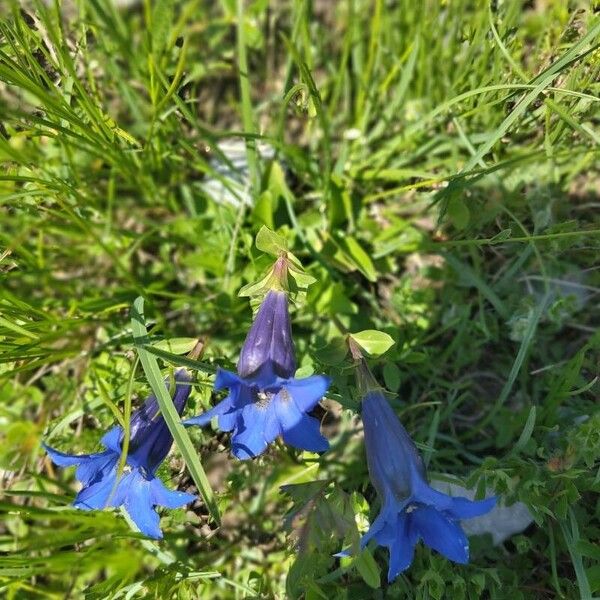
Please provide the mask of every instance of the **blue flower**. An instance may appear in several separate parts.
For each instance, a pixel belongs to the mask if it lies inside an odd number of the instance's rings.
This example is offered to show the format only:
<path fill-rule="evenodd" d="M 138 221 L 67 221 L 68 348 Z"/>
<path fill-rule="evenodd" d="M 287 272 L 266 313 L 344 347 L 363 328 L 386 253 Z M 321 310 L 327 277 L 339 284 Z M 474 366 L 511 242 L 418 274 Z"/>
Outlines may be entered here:
<path fill-rule="evenodd" d="M 206 425 L 216 416 L 219 429 L 232 432 L 232 452 L 238 459 L 248 459 L 261 454 L 271 442 L 281 435 L 286 443 L 297 448 L 317 452 L 327 451 L 329 443 L 321 434 L 319 420 L 305 414 L 313 409 L 326 392 L 330 382 L 328 377 L 320 375 L 299 379 L 293 378 L 296 368 L 286 292 L 270 290 L 264 299 L 242 348 L 237 366 L 238 374 L 219 369 L 217 373 L 214 386 L 215 390 L 229 389 L 229 395 L 212 409 L 203 414 L 185 421 L 186 425 Z"/>
<path fill-rule="evenodd" d="M 114 426 L 102 437 L 101 442 L 106 449 L 102 452 L 86 455 L 73 455 L 60 452 L 44 444 L 45 449 L 53 462 L 60 467 L 77 466 L 76 477 L 83 486 L 72 503 L 77 509 L 88 510 L 123 506 L 141 532 L 152 538 L 163 538 L 159 525 L 159 516 L 153 508 L 158 505 L 176 509 L 194 500 L 194 495 L 168 489 L 154 473 L 166 457 L 174 440 L 160 412 L 155 396 L 150 396 L 142 406 L 132 414 L 130 424 L 130 439 L 125 468 L 121 477 L 117 479 L 123 433 L 122 427 Z M 190 376 L 182 369 L 175 373 L 176 387 L 173 401 L 180 415 L 182 413 L 191 389 L 189 384 Z"/>
<path fill-rule="evenodd" d="M 390 553 L 388 580 L 391 581 L 411 565 L 416 544 L 420 538 L 429 546 L 454 562 L 463 564 L 469 561 L 468 541 L 459 521 L 485 514 L 493 508 L 496 502 L 495 496 L 478 502 L 459 497 L 452 497 L 432 489 L 428 484 L 424 465 L 413 442 L 384 397 L 381 391 L 369 391 L 362 402 L 362 416 L 368 467 L 372 482 L 382 502 L 381 511 L 361 541 L 362 548 L 373 538 L 381 545 L 386 546 Z"/>

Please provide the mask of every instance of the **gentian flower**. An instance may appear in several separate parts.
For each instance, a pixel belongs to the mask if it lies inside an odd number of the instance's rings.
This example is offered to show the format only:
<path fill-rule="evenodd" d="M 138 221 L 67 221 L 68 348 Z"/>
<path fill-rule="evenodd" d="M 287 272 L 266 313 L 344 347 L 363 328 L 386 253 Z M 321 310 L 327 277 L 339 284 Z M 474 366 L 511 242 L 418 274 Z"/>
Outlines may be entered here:
<path fill-rule="evenodd" d="M 382 502 L 381 511 L 361 540 L 361 548 L 374 538 L 379 545 L 387 546 L 390 553 L 388 580 L 391 581 L 411 565 L 416 544 L 420 538 L 429 546 L 454 562 L 465 564 L 469 561 L 468 540 L 458 521 L 485 514 L 493 508 L 496 502 L 495 496 L 478 502 L 461 497 L 452 497 L 432 489 L 428 484 L 425 466 L 411 438 L 400 422 L 381 391 L 371 389 L 364 398 L 362 404 L 362 416 L 368 468 L 372 482 Z"/>
<path fill-rule="evenodd" d="M 168 489 L 156 475 L 156 471 L 169 452 L 173 439 L 158 406 L 156 399 L 152 394 L 141 407 L 132 414 L 130 422 L 130 438 L 125 468 L 121 477 L 117 478 L 124 434 L 121 426 L 112 427 L 102 438 L 101 443 L 107 449 L 95 454 L 75 455 L 62 453 L 44 444 L 45 449 L 53 462 L 60 467 L 77 466 L 76 477 L 83 486 L 72 504 L 78 509 L 89 510 L 123 506 L 141 532 L 152 538 L 163 538 L 159 525 L 159 517 L 153 507 L 160 505 L 169 508 L 177 508 L 194 501 L 195 495 Z M 182 368 L 175 373 L 176 387 L 173 399 L 177 412 L 181 414 L 191 390 L 189 374 Z"/>
<path fill-rule="evenodd" d="M 271 289 L 264 299 L 243 345 L 237 366 L 237 374 L 222 369 L 218 370 L 214 386 L 215 390 L 229 389 L 229 395 L 209 411 L 185 421 L 186 425 L 206 425 L 216 416 L 219 429 L 232 432 L 232 452 L 238 459 L 247 459 L 261 454 L 271 442 L 281 435 L 286 443 L 294 447 L 315 452 L 324 452 L 330 445 L 320 433 L 319 420 L 306 414 L 316 405 L 326 392 L 330 381 L 328 377 L 321 375 L 300 379 L 293 378 L 296 366 L 289 315 L 287 294 L 283 291 Z"/>

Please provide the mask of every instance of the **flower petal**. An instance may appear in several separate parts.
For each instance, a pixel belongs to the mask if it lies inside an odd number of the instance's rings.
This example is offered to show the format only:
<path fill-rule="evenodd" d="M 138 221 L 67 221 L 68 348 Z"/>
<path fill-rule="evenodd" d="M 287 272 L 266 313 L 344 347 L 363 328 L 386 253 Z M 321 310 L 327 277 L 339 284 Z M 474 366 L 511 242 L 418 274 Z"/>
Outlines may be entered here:
<path fill-rule="evenodd" d="M 110 498 L 110 506 L 117 507 L 125 504 L 128 498 L 136 494 L 135 486 L 140 484 L 140 479 L 143 480 L 138 468 L 134 468 L 133 470 L 122 474 L 114 493 Z"/>
<path fill-rule="evenodd" d="M 463 497 L 453 497 L 433 489 L 420 475 L 413 470 L 412 475 L 412 498 L 417 502 L 435 507 L 439 511 L 444 511 L 453 519 L 467 519 L 483 515 L 490 511 L 496 504 L 497 498 L 493 497 L 479 501 L 473 501 Z"/>
<path fill-rule="evenodd" d="M 285 292 L 274 290 L 270 290 L 264 298 L 256 315 L 242 347 L 237 366 L 238 373 L 244 377 L 252 376 L 266 364 L 270 363 L 274 373 L 278 374 L 284 377 L 289 377 L 295 372 L 296 368 L 288 307 L 288 298 Z"/>
<path fill-rule="evenodd" d="M 210 422 L 213 417 L 218 417 L 218 426 L 221 431 L 231 431 L 235 427 L 238 417 L 238 412 L 245 406 L 254 401 L 256 392 L 251 386 L 229 371 L 219 370 L 215 382 L 214 389 L 219 390 L 225 388 L 229 388 L 230 392 L 228 396 L 207 412 L 192 418 L 186 420 L 182 423 L 187 426 L 192 425 L 204 426 Z"/>
<path fill-rule="evenodd" d="M 108 449 L 120 454 L 122 449 L 121 446 L 121 441 L 123 430 L 120 426 L 113 426 L 101 439 L 101 443 Z"/>
<path fill-rule="evenodd" d="M 173 509 L 181 507 L 192 502 L 196 499 L 195 495 L 179 491 L 171 490 L 166 487 L 161 480 L 155 477 L 150 481 L 151 497 L 152 503 L 155 505 L 159 505 Z"/>
<path fill-rule="evenodd" d="M 97 482 L 83 488 L 77 495 L 72 506 L 82 510 L 90 510 L 94 509 L 99 510 L 106 508 L 108 501 L 113 489 L 116 479 L 116 465 L 115 468 L 105 473 L 104 477 Z"/>
<path fill-rule="evenodd" d="M 405 513 L 401 513 L 398 517 L 396 524 L 396 536 L 390 548 L 390 555 L 388 573 L 388 582 L 393 581 L 399 574 L 407 569 L 412 562 L 414 554 L 414 548 L 417 541 L 417 534 L 411 526 L 409 518 Z"/>
<path fill-rule="evenodd" d="M 104 478 L 107 472 L 111 470 L 119 456 L 110 451 L 85 455 L 71 455 L 60 452 L 44 444 L 42 444 L 54 464 L 61 467 L 77 466 L 76 477 L 84 486 L 96 483 Z"/>
<path fill-rule="evenodd" d="M 159 539 L 163 537 L 159 525 L 160 520 L 159 516 L 153 507 L 150 482 L 143 477 L 139 472 L 134 471 L 128 475 L 132 475 L 124 502 L 124 507 L 127 512 L 140 531 L 149 537 Z"/>
<path fill-rule="evenodd" d="M 301 420 L 289 429 L 283 429 L 283 438 L 284 442 L 296 448 L 313 452 L 326 452 L 329 448 L 329 442 L 320 432 L 320 422 L 316 419 L 303 414 Z"/>
<path fill-rule="evenodd" d="M 234 408 L 231 394 L 211 409 L 197 416 L 187 419 L 182 423 L 186 426 L 194 425 L 199 426 L 203 426 L 209 423 L 214 417 L 218 417 L 219 428 L 225 431 L 229 431 L 234 427 L 224 428 L 221 425 L 223 415 L 227 415 L 228 412 L 233 415 L 237 415 L 237 409 Z M 228 426 L 227 420 L 223 420 L 223 424 Z"/>
<path fill-rule="evenodd" d="M 235 387 L 244 381 L 234 373 L 220 368 L 218 368 L 217 371 L 214 384 L 214 390 L 219 391 L 228 388 L 230 389 Z"/>
<path fill-rule="evenodd" d="M 239 459 L 243 460 L 257 456 L 265 450 L 268 443 L 272 442 L 280 433 L 279 426 L 273 410 L 273 402 L 265 406 L 256 403 L 248 404 L 243 409 L 238 420 L 238 426 L 232 438 L 232 452 Z"/>
<path fill-rule="evenodd" d="M 324 452 L 329 448 L 329 444 L 326 438 L 320 434 L 320 424 L 318 420 L 303 414 L 291 396 L 288 390 L 284 388 L 274 398 L 273 403 L 284 441 L 289 444 L 297 448 L 317 452 Z"/>
<path fill-rule="evenodd" d="M 317 375 L 301 379 L 289 379 L 283 382 L 283 386 L 291 395 L 299 409 L 303 412 L 309 412 L 320 401 L 325 394 L 331 382 L 329 377 L 321 375 Z"/>
<path fill-rule="evenodd" d="M 119 457 L 119 455 L 111 451 L 108 451 L 92 456 L 81 462 L 76 471 L 76 478 L 85 486 L 96 483 L 104 479 L 105 477 L 110 476 L 110 472 L 114 469 Z"/>
<path fill-rule="evenodd" d="M 391 527 L 389 523 L 390 517 L 393 519 L 395 515 L 391 515 L 389 510 L 384 506 L 377 517 L 372 523 L 367 533 L 363 535 L 360 542 L 361 548 L 365 547 L 374 536 L 377 539 L 378 534 L 381 534 L 383 529 Z"/>
<path fill-rule="evenodd" d="M 426 544 L 447 558 L 458 563 L 465 564 L 469 561 L 468 541 L 459 523 L 448 518 L 432 507 L 426 506 L 415 509 L 407 517 L 412 521 L 411 525 Z"/>
<path fill-rule="evenodd" d="M 75 455 L 63 453 L 56 450 L 42 442 L 43 447 L 54 464 L 61 467 L 68 467 L 77 465 L 86 460 L 95 456 L 94 454 L 82 455 Z"/>
<path fill-rule="evenodd" d="M 461 497 L 453 497 L 452 500 L 451 508 L 447 510 L 448 514 L 455 519 L 468 519 L 480 516 L 486 514 L 494 508 L 497 502 L 497 496 L 478 501 L 474 501 Z"/>

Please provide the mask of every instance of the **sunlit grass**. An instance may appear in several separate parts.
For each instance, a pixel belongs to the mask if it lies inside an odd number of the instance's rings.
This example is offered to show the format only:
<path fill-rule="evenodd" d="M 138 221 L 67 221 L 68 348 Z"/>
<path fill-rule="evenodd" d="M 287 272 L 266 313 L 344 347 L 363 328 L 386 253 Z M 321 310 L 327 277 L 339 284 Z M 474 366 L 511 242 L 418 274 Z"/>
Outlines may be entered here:
<path fill-rule="evenodd" d="M 0 20 L 0 482 L 0 591 L 8 598 L 196 598 L 373 598 L 592 598 L 600 589 L 594 523 L 598 449 L 599 249 L 599 19 L 586 2 L 447 2 L 393 3 L 377 0 L 266 2 L 171 0 L 116 3 L 105 0 L 7 3 Z M 43 438 L 71 451 L 92 451 L 117 410 L 127 415 L 128 385 L 138 350 L 146 363 L 133 373 L 133 408 L 173 365 L 187 365 L 196 376 L 189 414 L 208 408 L 214 368 L 233 366 L 251 319 L 250 303 L 236 293 L 263 273 L 270 261 L 253 244 L 261 225 L 277 230 L 316 281 L 291 315 L 300 368 L 328 373 L 334 380 L 323 423 L 333 449 L 318 460 L 278 445 L 257 461 L 242 463 L 229 458 L 227 436 L 207 429 L 182 433 L 161 476 L 184 490 L 201 486 L 204 502 L 163 515 L 164 542 L 156 543 L 133 533 L 120 513 L 80 513 L 67 507 L 75 491 L 71 472 L 55 470 L 40 450 Z M 333 559 L 353 525 L 376 515 L 355 413 L 358 399 L 338 345 L 343 333 L 375 328 L 392 336 L 396 344 L 371 364 L 375 373 L 397 397 L 391 402 L 427 458 L 431 471 L 527 504 L 537 523 L 496 548 L 485 537 L 472 540 L 472 565 L 458 567 L 419 547 L 412 569 L 384 591 L 373 591 L 364 572 Z M 172 338 L 202 338 L 207 345 L 201 362 L 159 344 Z M 147 340 L 131 329 L 131 309 L 137 297 L 144 297 Z M 237 143 L 248 168 L 238 174 L 252 203 L 241 203 L 236 162 L 222 142 Z M 217 203 L 203 185 L 211 178 L 232 190 L 232 202 Z M 307 484 L 289 496 L 278 493 L 280 484 Z M 307 504 L 306 521 L 284 515 Z M 376 551 L 375 562 L 385 572 L 386 552 Z M 310 532 L 298 554 L 293 547 L 305 530 Z M 192 443 L 199 460 L 189 458 Z"/>

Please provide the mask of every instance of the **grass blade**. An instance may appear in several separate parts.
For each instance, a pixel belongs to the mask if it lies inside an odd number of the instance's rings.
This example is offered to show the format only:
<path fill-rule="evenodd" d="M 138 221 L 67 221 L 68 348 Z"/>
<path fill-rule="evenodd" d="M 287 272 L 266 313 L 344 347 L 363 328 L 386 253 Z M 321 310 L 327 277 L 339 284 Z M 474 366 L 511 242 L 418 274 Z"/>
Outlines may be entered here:
<path fill-rule="evenodd" d="M 162 375 L 159 368 L 157 359 L 145 349 L 143 340 L 147 339 L 147 332 L 144 316 L 144 300 L 141 296 L 134 301 L 131 313 L 131 321 L 134 341 L 144 372 L 159 405 L 162 414 L 168 427 L 198 489 L 211 515 L 216 522 L 220 524 L 220 516 L 213 492 L 197 454 L 185 429 L 169 394 L 164 384 Z"/>

